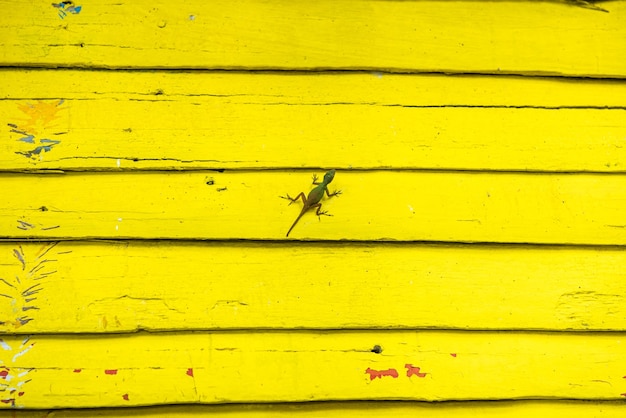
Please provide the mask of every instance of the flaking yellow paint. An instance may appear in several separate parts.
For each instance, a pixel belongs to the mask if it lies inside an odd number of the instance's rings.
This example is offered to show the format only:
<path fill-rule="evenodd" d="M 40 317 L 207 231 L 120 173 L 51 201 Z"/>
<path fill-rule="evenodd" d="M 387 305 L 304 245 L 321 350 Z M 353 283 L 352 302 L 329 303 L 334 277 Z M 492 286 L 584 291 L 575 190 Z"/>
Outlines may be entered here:
<path fill-rule="evenodd" d="M 333 215 L 318 219 L 314 213 L 305 214 L 288 239 L 468 242 L 608 245 L 626 244 L 626 175 L 465 172 L 388 171 L 338 171 L 330 188 L 344 190 L 341 196 L 323 200 L 324 209 Z M 21 175 L 0 173 L 0 180 L 11 192 L 0 203 L 0 235 L 17 239 L 117 238 L 218 239 L 236 239 L 283 240 L 288 229 L 300 211 L 301 203 L 291 205 L 279 196 L 289 193 L 293 196 L 310 190 L 313 172 L 257 171 L 201 172 L 84 173 Z"/>
<path fill-rule="evenodd" d="M 134 3 L 95 1 L 87 2 L 79 14 L 70 14 L 61 20 L 49 1 L 39 0 L 17 7 L 11 2 L 0 3 L 4 12 L 0 29 L 0 61 L 5 65 L 17 65 L 130 68 L 135 67 L 246 70 L 315 70 L 324 69 L 417 72 L 549 74 L 614 78 L 625 77 L 626 33 L 623 23 L 626 7 L 624 2 L 602 2 L 603 11 L 564 1 L 481 1 L 451 2 L 447 1 L 383 2 L 372 0 L 322 0 L 314 3 L 252 0 L 189 1 L 182 7 L 175 7 L 163 0 Z"/>
<path fill-rule="evenodd" d="M 584 402 L 564 401 L 537 401 L 463 402 L 441 403 L 409 402 L 327 402 L 313 403 L 271 404 L 201 405 L 169 406 L 142 408 L 72 409 L 49 411 L 44 410 L 34 411 L 0 411 L 0 417 L 23 418 L 81 418 L 104 417 L 112 418 L 135 417 L 155 418 L 164 417 L 260 418 L 289 416 L 315 418 L 336 418 L 348 416 L 371 417 L 379 418 L 388 417 L 405 418 L 419 416 L 451 418 L 486 417 L 515 418 L 564 416 L 574 418 L 600 417 L 607 418 L 622 418 L 624 405 L 620 402 Z"/>
<path fill-rule="evenodd" d="M 64 241 L 56 243 L 4 243 L 0 245 L 0 274 L 8 283 L 0 283 L 0 294 L 9 295 L 13 303 L 0 298 L 0 322 L 2 331 L 25 334 L 42 333 L 103 333 L 148 330 L 152 331 L 233 329 L 455 329 L 597 331 L 605 330 L 626 331 L 626 254 L 618 248 L 539 247 L 476 245 L 436 245 L 372 243 L 311 243 L 307 244 L 162 242 L 104 242 Z M 27 302 L 21 292 L 39 283 L 35 301 Z M 15 257 L 15 251 L 19 252 L 24 264 Z M 37 307 L 22 312 L 22 306 Z"/>
<path fill-rule="evenodd" d="M 10 416 L 255 416 L 280 415 L 335 416 L 622 416 L 625 393 L 623 249 L 626 229 L 624 90 L 625 2 L 436 1 L 396 2 L 357 0 L 284 3 L 279 1 L 191 2 L 175 6 L 158 0 L 147 3 L 61 2 L 0 3 L 0 158 L 0 354 L 0 407 L 42 408 Z M 319 220 L 307 213 L 287 241 L 279 242 L 300 209 L 278 197 L 310 190 L 310 175 L 331 167 L 339 169 L 333 185 L 345 193 L 322 203 L 334 216 Z M 163 406 L 181 403 L 236 403 L 228 406 Z M 405 403 L 371 402 L 403 399 Z"/>
<path fill-rule="evenodd" d="M 176 333 L 94 336 L 45 335 L 3 338 L 1 358 L 15 381 L 22 375 L 21 396 L 15 396 L 17 405 L 33 408 L 120 406 L 185 403 L 240 403 L 349 400 L 415 400 L 430 401 L 552 398 L 558 399 L 619 400 L 626 388 L 622 333 L 595 334 L 467 332 L 425 331 L 310 332 L 293 330 L 286 332 L 248 332 Z"/>
<path fill-rule="evenodd" d="M 33 132 L 35 144 L 20 141 L 25 135 L 7 129 L 8 141 L 0 143 L 0 165 L 6 170 L 70 169 L 77 170 L 194 169 L 260 169 L 274 167 L 358 169 L 436 169 L 512 171 L 625 172 L 626 148 L 622 147 L 626 130 L 626 89 L 623 82 L 590 80 L 578 81 L 545 78 L 344 73 L 300 74 L 181 73 L 53 71 L 6 71 L 2 75 L 6 83 L 0 86 L 0 94 L 9 99 L 0 102 L 0 120 L 3 124 L 28 125 L 25 110 L 47 107 L 57 114 L 43 132 Z M 27 156 L 43 137 L 59 141 L 50 151 Z M 28 132 L 28 126 L 16 130 Z"/>

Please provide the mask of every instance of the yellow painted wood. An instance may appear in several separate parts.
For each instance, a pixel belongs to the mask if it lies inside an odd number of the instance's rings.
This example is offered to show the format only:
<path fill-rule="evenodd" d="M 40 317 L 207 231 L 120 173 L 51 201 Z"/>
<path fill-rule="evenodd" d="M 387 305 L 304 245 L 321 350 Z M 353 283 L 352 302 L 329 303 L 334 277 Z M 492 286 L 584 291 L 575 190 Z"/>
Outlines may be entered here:
<path fill-rule="evenodd" d="M 621 249 L 402 245 L 313 243 L 295 246 L 283 244 L 237 243 L 134 242 L 112 243 L 61 242 L 57 243 L 3 243 L 0 250 L 0 331 L 11 333 L 101 333 L 147 330 L 266 329 L 367 329 L 418 328 L 586 330 L 626 330 L 626 253 Z"/>
<path fill-rule="evenodd" d="M 626 13 L 624 2 L 602 2 L 604 12 L 563 2 L 504 1 L 490 2 L 386 2 L 359 0 L 296 2 L 246 0 L 234 1 L 188 1 L 184 6 L 172 8 L 170 3 L 160 0 L 137 3 L 98 1 L 73 3 L 82 7 L 79 13 L 65 12 L 66 16 L 59 17 L 60 10 L 48 1 L 38 0 L 17 7 L 8 1 L 2 1 L 3 18 L 0 27 L 0 59 L 3 65 L 189 68 L 254 69 L 386 69 L 399 71 L 558 74 L 600 77 L 625 77 L 626 29 L 623 24 Z"/>
<path fill-rule="evenodd" d="M 626 241 L 626 175 L 519 174 L 419 172 L 338 172 L 330 188 L 344 190 L 341 196 L 323 200 L 323 208 L 333 214 L 318 220 L 314 213 L 306 214 L 293 231 L 289 239 L 461 241 L 513 242 L 518 243 L 623 245 Z M 209 172 L 37 175 L 0 174 L 0 181 L 9 192 L 0 203 L 0 236 L 22 239 L 31 238 L 182 238 L 205 239 L 282 239 L 300 211 L 302 203 L 290 205 L 280 195 L 309 192 L 312 172 L 265 172 Z"/>
<path fill-rule="evenodd" d="M 559 417 L 582 418 L 596 417 L 609 418 L 623 418 L 624 406 L 622 402 L 528 401 L 515 401 L 485 402 L 475 401 L 473 402 L 438 403 L 410 402 L 335 402 L 292 404 L 215 405 L 197 405 L 124 408 L 90 409 L 70 409 L 50 411 L 15 410 L 11 411 L 0 411 L 0 417 L 23 418 L 81 418 L 104 417 L 113 418 L 136 417 L 153 418 L 168 417 L 260 418 L 289 416 L 319 418 L 339 418 L 349 416 L 388 418 L 404 418 L 419 416 L 453 418 L 495 417 L 510 418 L 544 417 L 548 418 Z"/>
<path fill-rule="evenodd" d="M 0 119 L 7 141 L 0 141 L 0 170 L 53 169 L 92 170 L 301 167 L 446 169 L 625 172 L 626 166 L 626 83 L 503 77 L 434 76 L 365 74 L 302 74 L 164 73 L 4 70 L 0 90 Z"/>
<path fill-rule="evenodd" d="M 626 391 L 626 360 L 623 354 L 624 334 L 551 334 L 432 332 L 383 332 L 267 333 L 177 333 L 104 336 L 61 336 L 2 337 L 1 357 L 6 376 L 12 377 L 3 396 L 5 400 L 16 386 L 15 406 L 37 408 L 125 406 L 154 404 L 355 400 L 479 400 L 541 398 L 603 400 L 622 400 Z"/>

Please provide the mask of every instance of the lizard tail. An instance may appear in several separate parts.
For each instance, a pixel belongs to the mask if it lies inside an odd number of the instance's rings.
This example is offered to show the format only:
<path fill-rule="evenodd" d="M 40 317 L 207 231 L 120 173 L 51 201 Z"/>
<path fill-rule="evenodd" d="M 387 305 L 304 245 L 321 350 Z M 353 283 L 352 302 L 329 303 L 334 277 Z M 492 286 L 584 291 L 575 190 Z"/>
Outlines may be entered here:
<path fill-rule="evenodd" d="M 304 214 L 307 211 L 303 210 L 301 212 L 296 219 L 288 231 L 286 235 L 286 237 L 288 237 L 290 233 L 293 229 L 300 219 Z"/>

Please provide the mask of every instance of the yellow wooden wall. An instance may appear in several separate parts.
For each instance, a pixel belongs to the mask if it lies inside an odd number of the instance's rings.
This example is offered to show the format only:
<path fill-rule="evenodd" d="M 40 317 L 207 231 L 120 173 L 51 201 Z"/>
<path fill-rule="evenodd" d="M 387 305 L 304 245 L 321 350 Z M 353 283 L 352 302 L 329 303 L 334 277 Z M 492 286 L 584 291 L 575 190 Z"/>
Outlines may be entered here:
<path fill-rule="evenodd" d="M 0 3 L 0 417 L 270 417 L 412 417 L 621 417 L 626 415 L 626 1 L 433 1 L 323 0 L 314 2 L 269 0 L 112 2 L 100 0 L 55 3 L 37 0 Z M 344 192 L 321 203 L 333 217 L 304 216 L 288 238 L 284 236 L 301 208 L 279 197 L 311 190 L 311 177 L 333 167 L 338 171 L 330 189 Z"/>

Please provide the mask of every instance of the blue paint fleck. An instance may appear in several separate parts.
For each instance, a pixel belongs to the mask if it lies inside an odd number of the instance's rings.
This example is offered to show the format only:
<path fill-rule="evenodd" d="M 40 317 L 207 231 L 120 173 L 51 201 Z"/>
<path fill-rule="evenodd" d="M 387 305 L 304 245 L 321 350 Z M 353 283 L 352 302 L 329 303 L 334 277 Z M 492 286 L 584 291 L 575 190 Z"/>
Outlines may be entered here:
<path fill-rule="evenodd" d="M 58 9 L 58 14 L 61 19 L 64 19 L 68 13 L 73 14 L 78 14 L 82 11 L 82 6 L 75 6 L 72 1 L 65 1 L 58 3 L 52 3 L 52 6 Z"/>
<path fill-rule="evenodd" d="M 47 139 L 42 139 L 41 138 L 40 143 L 45 144 L 43 143 L 55 145 L 60 143 L 62 141 Z"/>
<path fill-rule="evenodd" d="M 23 137 L 17 140 L 23 142 L 28 143 L 35 144 L 34 135 L 29 135 L 24 137 Z"/>

